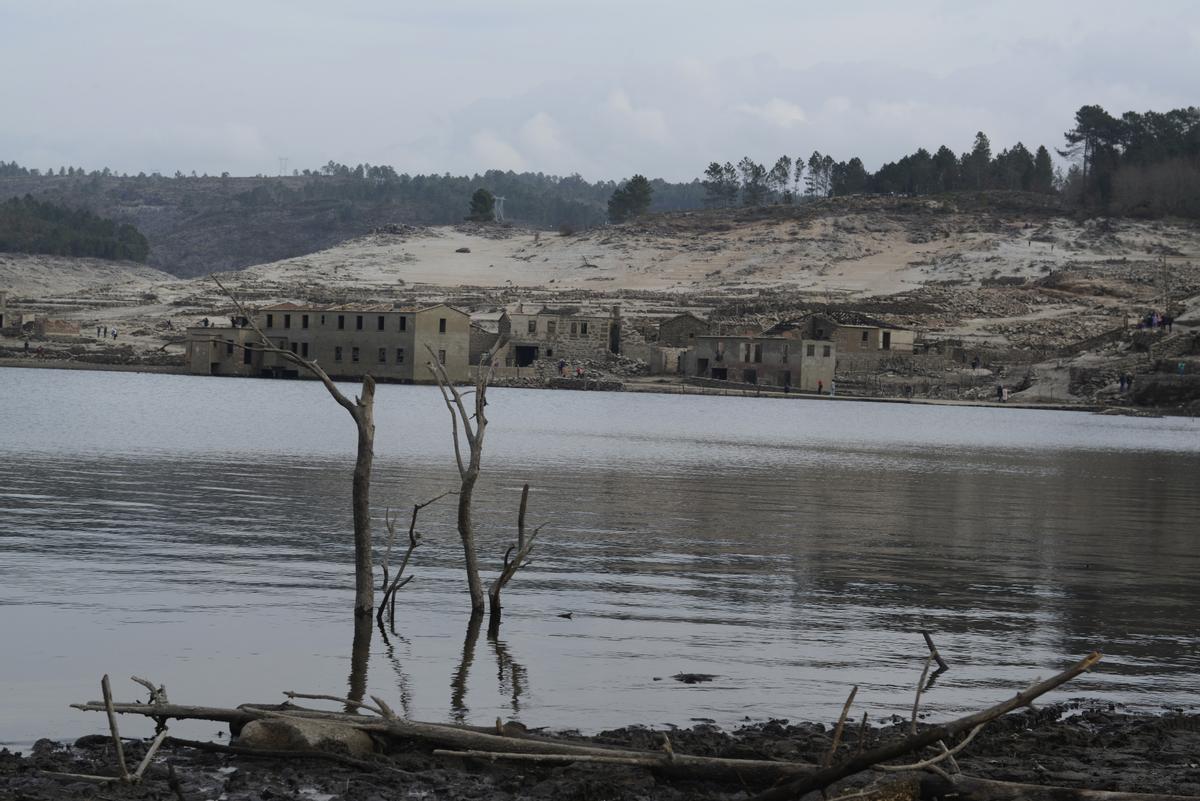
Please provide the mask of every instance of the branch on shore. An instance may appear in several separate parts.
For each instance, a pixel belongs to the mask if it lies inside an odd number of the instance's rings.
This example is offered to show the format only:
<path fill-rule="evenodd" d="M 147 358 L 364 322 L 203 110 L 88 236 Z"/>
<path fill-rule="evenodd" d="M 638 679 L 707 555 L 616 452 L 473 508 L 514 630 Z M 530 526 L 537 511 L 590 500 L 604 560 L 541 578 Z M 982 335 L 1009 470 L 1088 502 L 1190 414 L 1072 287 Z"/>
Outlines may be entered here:
<path fill-rule="evenodd" d="M 236 728 L 253 720 L 294 719 L 350 726 L 378 737 L 422 744 L 436 755 L 464 759 L 508 760 L 552 764 L 586 763 L 638 766 L 681 780 L 725 782 L 769 789 L 755 797 L 756 801 L 795 799 L 813 790 L 823 790 L 844 778 L 864 772 L 931 771 L 926 784 L 933 789 L 928 799 L 951 791 L 958 799 L 985 801 L 1070 799 L 1074 801 L 1142 801 L 1152 796 L 1010 784 L 945 773 L 940 764 L 954 766 L 954 755 L 962 751 L 987 722 L 1028 705 L 1035 699 L 1092 668 L 1102 657 L 1094 652 L 1071 667 L 987 709 L 909 735 L 870 750 L 860 750 L 850 757 L 834 763 L 836 752 L 855 694 L 846 699 L 831 748 L 820 765 L 799 762 L 695 756 L 676 752 L 668 738 L 659 752 L 598 745 L 530 734 L 505 726 L 483 728 L 414 721 L 397 717 L 384 700 L 372 695 L 373 703 L 355 702 L 354 710 L 368 714 L 350 714 L 288 705 L 243 705 L 234 709 L 171 704 L 165 700 L 165 691 L 153 688 L 150 703 L 113 703 L 109 695 L 104 701 L 71 705 L 85 711 L 101 711 L 114 717 L 119 714 L 136 714 L 162 721 L 169 719 L 195 719 L 224 721 Z M 940 754 L 905 765 L 884 765 L 897 757 L 917 753 L 928 746 L 940 747 Z M 167 741 L 198 748 L 191 743 L 168 739 L 162 730 L 136 773 L 124 781 L 139 781 L 157 746 Z M 347 699 L 332 695 L 286 692 L 289 699 L 326 700 L 345 704 Z M 961 734 L 967 736 L 951 748 L 944 743 Z M 284 757 L 312 754 L 305 752 L 275 754 Z M 925 663 L 926 672 L 934 660 L 932 656 Z M 917 691 L 924 687 L 924 675 Z"/>

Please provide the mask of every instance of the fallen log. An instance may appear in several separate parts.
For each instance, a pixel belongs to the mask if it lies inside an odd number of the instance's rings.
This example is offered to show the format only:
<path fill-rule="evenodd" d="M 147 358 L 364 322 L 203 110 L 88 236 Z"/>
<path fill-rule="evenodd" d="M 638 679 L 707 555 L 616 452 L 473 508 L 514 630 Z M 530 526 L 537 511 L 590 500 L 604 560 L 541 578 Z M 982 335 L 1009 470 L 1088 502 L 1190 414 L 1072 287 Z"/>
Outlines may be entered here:
<path fill-rule="evenodd" d="M 238 725 L 273 717 L 293 717 L 346 724 L 369 732 L 402 739 L 418 740 L 457 751 L 603 757 L 644 758 L 660 759 L 659 753 L 596 745 L 584 745 L 538 735 L 509 733 L 502 735 L 478 728 L 314 710 L 297 707 L 278 708 L 244 705 L 235 709 L 167 704 L 113 704 L 113 710 L 119 714 L 135 714 L 153 718 L 210 720 Z M 716 771 L 731 774 L 734 767 L 759 769 L 793 777 L 804 771 L 810 771 L 816 766 L 805 763 L 789 763 L 760 760 L 714 760 Z M 104 703 L 71 704 L 82 711 L 106 711 Z M 707 760 L 711 758 L 685 757 L 690 760 Z M 684 755 L 677 754 L 676 759 L 685 759 Z"/>
<path fill-rule="evenodd" d="M 1035 684 L 1011 698 L 982 711 L 945 723 L 933 726 L 907 737 L 862 753 L 826 768 L 821 768 L 807 776 L 786 784 L 781 784 L 755 797 L 751 801 L 790 801 L 810 791 L 824 789 L 840 779 L 872 768 L 876 765 L 917 751 L 973 729 L 1007 713 L 1027 706 L 1035 699 L 1092 668 L 1102 657 L 1099 652 L 1093 652 L 1079 662 L 1049 679 Z"/>

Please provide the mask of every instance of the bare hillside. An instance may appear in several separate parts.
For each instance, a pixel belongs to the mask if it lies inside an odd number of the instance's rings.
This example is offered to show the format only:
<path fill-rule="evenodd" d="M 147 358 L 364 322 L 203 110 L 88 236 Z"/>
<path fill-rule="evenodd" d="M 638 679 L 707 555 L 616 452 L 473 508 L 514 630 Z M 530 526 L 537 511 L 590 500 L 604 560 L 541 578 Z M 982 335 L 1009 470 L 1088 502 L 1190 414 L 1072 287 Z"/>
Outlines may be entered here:
<path fill-rule="evenodd" d="M 431 303 L 444 300 L 474 312 L 495 313 L 507 303 L 621 305 L 632 331 L 652 339 L 661 318 L 688 309 L 723 324 L 763 328 L 813 310 L 864 314 L 915 329 L 942 353 L 971 353 L 1040 376 L 1028 397 L 1066 397 L 1071 369 L 1098 375 L 1086 391 L 1102 390 L 1115 372 L 1140 363 L 1112 334 L 1131 328 L 1148 310 L 1173 308 L 1183 331 L 1190 331 L 1200 302 L 1200 226 L 1179 221 L 1073 220 L 1044 205 L 980 203 L 965 199 L 846 198 L 800 206 L 651 215 L 633 223 L 560 236 L 497 224 L 418 227 L 392 224 L 320 252 L 224 274 L 226 283 L 251 304 L 278 301 Z M 23 257 L 0 260 L 0 288 L 7 283 L 20 308 L 121 330 L 121 354 L 89 356 L 127 361 L 144 352 L 161 361 L 182 352 L 182 328 L 204 318 L 223 319 L 233 308 L 209 278 L 176 279 L 143 266 Z M 988 392 L 989 370 L 966 378 Z M 939 373 L 921 377 L 927 389 L 948 379 Z M 109 343 L 74 343 L 86 351 L 114 347 Z M 904 375 L 899 386 L 912 386 L 914 377 Z"/>

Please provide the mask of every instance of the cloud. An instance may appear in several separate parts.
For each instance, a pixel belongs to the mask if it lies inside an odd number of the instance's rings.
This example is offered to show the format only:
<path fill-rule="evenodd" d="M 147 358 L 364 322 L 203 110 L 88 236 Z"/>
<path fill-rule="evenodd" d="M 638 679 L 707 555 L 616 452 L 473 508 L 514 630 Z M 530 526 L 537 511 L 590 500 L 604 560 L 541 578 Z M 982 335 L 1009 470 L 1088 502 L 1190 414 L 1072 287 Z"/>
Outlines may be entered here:
<path fill-rule="evenodd" d="M 670 138 L 666 118 L 662 111 L 652 108 L 635 108 L 626 92 L 622 89 L 616 89 L 610 93 L 604 106 L 609 118 L 620 130 L 631 132 L 639 138 L 659 144 L 668 144 Z"/>
<path fill-rule="evenodd" d="M 489 165 L 488 169 L 510 170 L 518 172 L 527 169 L 527 162 L 513 146 L 489 130 L 483 130 L 474 134 L 471 139 L 471 147 L 472 153 L 478 162 Z"/>
<path fill-rule="evenodd" d="M 789 129 L 805 123 L 807 118 L 802 108 L 795 104 L 780 98 L 774 98 L 761 105 L 740 104 L 735 108 L 738 112 L 755 117 L 766 123 L 780 128 Z"/>
<path fill-rule="evenodd" d="M 520 133 L 523 142 L 531 149 L 540 153 L 559 153 L 566 149 L 561 139 L 561 129 L 552 117 L 544 111 L 539 111 L 521 126 Z"/>

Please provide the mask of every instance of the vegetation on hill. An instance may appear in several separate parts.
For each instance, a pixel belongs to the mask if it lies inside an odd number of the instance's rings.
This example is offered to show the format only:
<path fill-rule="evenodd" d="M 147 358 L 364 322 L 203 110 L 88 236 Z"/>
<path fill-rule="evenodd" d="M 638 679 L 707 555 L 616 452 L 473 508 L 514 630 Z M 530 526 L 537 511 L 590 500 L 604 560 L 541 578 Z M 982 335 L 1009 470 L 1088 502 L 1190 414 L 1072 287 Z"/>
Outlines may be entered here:
<path fill-rule="evenodd" d="M 639 216 L 647 212 L 652 205 L 654 192 L 650 181 L 640 174 L 633 176 L 614 190 L 607 204 L 609 222 L 620 223 Z"/>
<path fill-rule="evenodd" d="M 1157 216 L 1167 214 L 1200 218 L 1200 109 L 1193 107 L 1165 112 L 1126 112 L 1116 119 L 1098 105 L 1081 107 L 1075 116 L 1075 126 L 1064 134 L 1068 147 L 1059 153 L 1076 160 L 1064 189 L 1076 202 L 1087 207 L 1102 208 L 1114 214 Z"/>
<path fill-rule="evenodd" d="M 978 133 L 970 151 L 957 155 L 945 145 L 932 152 L 923 148 L 870 173 L 858 156 L 841 161 L 815 150 L 808 158 L 783 156 L 769 166 L 745 157 L 736 164 L 711 162 L 702 180 L 674 184 L 660 179 L 588 182 L 581 177 L 495 171 L 469 176 L 400 174 L 387 165 L 333 163 L 279 177 L 246 177 L 142 174 L 131 176 L 68 166 L 41 170 L 0 160 L 0 199 L 27 195 L 136 226 L 153 245 L 147 263 L 177 275 L 190 276 L 304 255 L 393 223 L 431 225 L 460 223 L 467 208 L 472 218 L 489 217 L 481 190 L 504 202 L 504 219 L 514 224 L 545 229 L 580 230 L 653 212 L 736 206 L 755 207 L 794 203 L 813 198 L 870 193 L 910 195 L 1004 190 L 1061 199 L 1065 207 L 1089 214 L 1200 216 L 1200 111 L 1194 108 L 1113 117 L 1096 105 L 1078 111 L 1061 153 L 1075 162 L 1065 175 L 1055 171 L 1048 147 L 1031 150 L 1020 142 L 994 155 L 987 135 Z"/>
<path fill-rule="evenodd" d="M 1085 211 L 1121 215 L 1200 217 L 1200 109 L 1193 107 L 1165 112 L 1126 112 L 1117 119 L 1098 106 L 1084 106 L 1075 114 L 1075 127 L 1064 134 L 1067 147 L 1058 153 L 1074 162 L 1065 175 L 1055 171 L 1049 151 L 1044 145 L 1032 152 L 1021 142 L 994 155 L 987 135 L 977 132 L 972 149 L 958 156 L 945 144 L 932 153 L 922 148 L 869 174 L 858 157 L 841 161 L 815 150 L 809 158 L 781 156 L 770 169 L 747 156 L 736 164 L 711 162 L 704 173 L 705 204 L 710 207 L 755 206 L 796 202 L 800 199 L 865 193 L 919 195 L 958 191 L 1001 190 L 1049 194 L 1061 192 L 1071 206 Z"/>
<path fill-rule="evenodd" d="M 37 200 L 27 195 L 0 203 L 0 252 L 17 252 L 144 262 L 149 252 L 148 241 L 134 226 L 103 218 L 83 209 L 72 209 Z"/>

